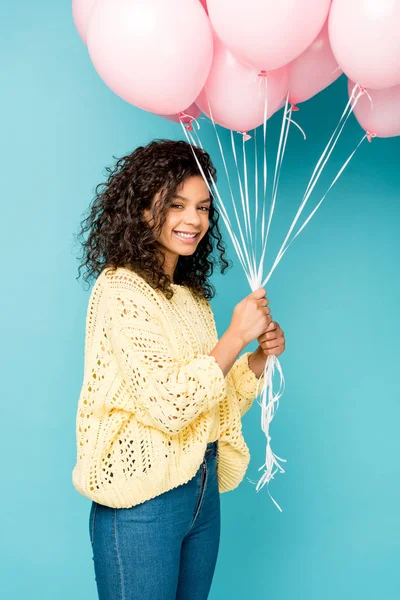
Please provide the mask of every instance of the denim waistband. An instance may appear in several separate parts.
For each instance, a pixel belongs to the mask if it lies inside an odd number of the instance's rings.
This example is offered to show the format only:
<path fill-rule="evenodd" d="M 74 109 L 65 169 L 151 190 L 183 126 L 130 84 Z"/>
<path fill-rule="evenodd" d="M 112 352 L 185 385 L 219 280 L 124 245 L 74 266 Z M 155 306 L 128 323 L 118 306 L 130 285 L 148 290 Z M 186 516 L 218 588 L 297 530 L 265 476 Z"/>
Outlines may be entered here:
<path fill-rule="evenodd" d="M 218 440 L 216 440 L 216 441 L 208 443 L 206 448 L 205 455 L 206 456 L 216 456 L 218 449 Z"/>

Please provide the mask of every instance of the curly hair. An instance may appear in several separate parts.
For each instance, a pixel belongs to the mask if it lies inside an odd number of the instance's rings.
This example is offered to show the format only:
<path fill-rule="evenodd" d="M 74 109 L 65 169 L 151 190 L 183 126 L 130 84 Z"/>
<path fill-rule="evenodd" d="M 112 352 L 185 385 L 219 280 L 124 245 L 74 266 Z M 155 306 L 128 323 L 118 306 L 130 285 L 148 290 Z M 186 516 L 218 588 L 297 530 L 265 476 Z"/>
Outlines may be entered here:
<path fill-rule="evenodd" d="M 169 300 L 174 294 L 170 277 L 162 269 L 164 257 L 156 240 L 166 219 L 168 208 L 172 203 L 178 189 L 188 177 L 201 174 L 193 153 L 194 151 L 211 188 L 211 175 L 216 181 L 216 170 L 207 152 L 184 141 L 158 139 L 152 141 L 146 146 L 139 146 L 129 155 L 119 158 L 113 168 L 105 167 L 109 175 L 107 181 L 96 186 L 94 199 L 88 209 L 88 214 L 80 224 L 81 229 L 76 238 L 82 246 L 82 253 L 78 258 L 81 263 L 79 267 L 77 281 L 81 275 L 81 270 L 85 268 L 84 280 L 88 283 L 105 268 L 115 270 L 121 266 L 137 272 L 153 289 L 160 289 Z M 212 299 L 215 295 L 215 287 L 206 280 L 212 275 L 216 261 L 213 255 L 215 245 L 220 254 L 218 262 L 222 275 L 232 263 L 225 258 L 225 248 L 218 225 L 219 215 L 214 205 L 213 196 L 210 192 L 209 229 L 201 240 L 195 252 L 190 256 L 179 256 L 174 275 L 174 282 L 189 287 L 196 296 Z M 153 197 L 160 192 L 160 200 L 152 209 L 154 226 L 150 227 L 143 214 L 144 209 L 150 209 Z"/>

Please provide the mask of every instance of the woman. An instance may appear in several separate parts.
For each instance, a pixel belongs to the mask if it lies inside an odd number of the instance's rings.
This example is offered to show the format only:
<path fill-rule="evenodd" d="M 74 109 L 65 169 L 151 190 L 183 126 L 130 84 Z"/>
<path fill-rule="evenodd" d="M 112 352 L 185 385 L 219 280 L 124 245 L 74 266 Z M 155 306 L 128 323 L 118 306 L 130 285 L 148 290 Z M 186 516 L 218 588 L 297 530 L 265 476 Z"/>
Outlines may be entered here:
<path fill-rule="evenodd" d="M 213 272 L 214 240 L 219 253 L 222 274 L 227 267 L 214 201 L 200 173 L 190 145 L 182 141 L 157 140 L 118 160 L 105 185 L 96 187 L 96 197 L 80 234 L 90 233 L 83 243 L 83 265 L 96 280 L 89 299 L 86 326 L 84 377 L 77 413 L 77 461 L 73 471 L 73 484 L 80 493 L 92 500 L 89 527 L 99 600 L 203 600 L 208 597 L 217 558 L 220 533 L 220 493 L 235 489 L 244 477 L 250 456 L 241 431 L 241 418 L 253 403 L 268 353 L 281 354 L 286 343 L 280 326 L 272 321 L 265 290 L 261 288 L 237 303 L 228 329 L 219 341 L 210 304 L 215 290 L 207 279 Z M 216 173 L 207 152 L 194 148 L 205 173 Z M 237 356 L 256 337 L 260 344 L 256 351 Z"/>

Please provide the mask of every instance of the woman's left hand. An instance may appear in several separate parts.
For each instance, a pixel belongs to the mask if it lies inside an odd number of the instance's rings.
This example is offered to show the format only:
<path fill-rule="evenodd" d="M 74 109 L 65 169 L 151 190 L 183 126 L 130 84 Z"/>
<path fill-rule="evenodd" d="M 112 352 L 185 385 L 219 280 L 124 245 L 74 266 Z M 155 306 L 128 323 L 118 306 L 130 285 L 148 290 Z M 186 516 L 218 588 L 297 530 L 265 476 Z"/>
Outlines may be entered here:
<path fill-rule="evenodd" d="M 285 339 L 283 331 L 277 322 L 273 321 L 269 325 L 266 331 L 260 336 L 257 339 L 262 350 L 265 356 L 273 355 L 278 356 L 282 354 L 285 349 Z"/>

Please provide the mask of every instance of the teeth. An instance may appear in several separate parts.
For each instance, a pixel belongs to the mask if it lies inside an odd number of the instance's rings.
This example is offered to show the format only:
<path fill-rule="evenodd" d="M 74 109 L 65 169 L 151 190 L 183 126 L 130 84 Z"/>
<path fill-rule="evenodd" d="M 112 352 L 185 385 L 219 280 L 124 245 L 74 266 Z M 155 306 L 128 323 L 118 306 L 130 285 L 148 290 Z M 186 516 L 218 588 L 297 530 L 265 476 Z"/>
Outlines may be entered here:
<path fill-rule="evenodd" d="M 187 238 L 193 238 L 198 234 L 186 234 L 178 232 L 174 232 L 178 237 Z"/>

